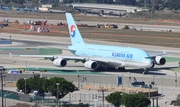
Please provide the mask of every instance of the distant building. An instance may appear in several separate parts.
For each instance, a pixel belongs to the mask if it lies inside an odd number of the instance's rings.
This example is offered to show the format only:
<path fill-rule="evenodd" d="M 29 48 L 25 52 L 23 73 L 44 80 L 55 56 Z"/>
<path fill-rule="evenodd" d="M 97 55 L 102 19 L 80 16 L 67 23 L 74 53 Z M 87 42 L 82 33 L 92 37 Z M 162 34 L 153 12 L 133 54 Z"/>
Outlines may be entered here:
<path fill-rule="evenodd" d="M 52 5 L 50 4 L 45 4 L 47 5 L 43 5 L 40 7 L 45 8 L 52 8 Z"/>
<path fill-rule="evenodd" d="M 49 12 L 49 8 L 47 7 L 39 7 L 38 10 L 40 12 Z"/>

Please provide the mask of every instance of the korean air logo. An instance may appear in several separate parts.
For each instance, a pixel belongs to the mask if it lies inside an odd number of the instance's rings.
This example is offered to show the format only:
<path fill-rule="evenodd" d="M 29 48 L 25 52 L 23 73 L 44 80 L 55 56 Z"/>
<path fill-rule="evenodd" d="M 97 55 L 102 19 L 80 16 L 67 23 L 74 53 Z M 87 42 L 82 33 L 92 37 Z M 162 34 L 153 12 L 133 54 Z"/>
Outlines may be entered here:
<path fill-rule="evenodd" d="M 73 25 L 71 25 L 70 29 L 70 33 L 71 37 L 75 37 L 76 33 L 76 27 Z"/>
<path fill-rule="evenodd" d="M 113 56 L 117 57 L 115 56 L 117 56 L 117 52 L 113 52 L 112 55 Z"/>
<path fill-rule="evenodd" d="M 128 53 L 124 53 L 112 52 L 112 56 L 115 57 L 119 57 L 124 58 L 133 59 L 133 54 Z"/>

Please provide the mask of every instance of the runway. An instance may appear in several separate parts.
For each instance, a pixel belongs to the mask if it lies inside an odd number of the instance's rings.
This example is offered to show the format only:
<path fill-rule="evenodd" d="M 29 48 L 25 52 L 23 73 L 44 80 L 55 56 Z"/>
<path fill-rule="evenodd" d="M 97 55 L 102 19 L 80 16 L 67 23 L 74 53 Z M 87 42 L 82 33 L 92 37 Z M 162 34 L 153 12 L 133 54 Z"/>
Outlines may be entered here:
<path fill-rule="evenodd" d="M 11 33 L 12 39 L 12 41 L 18 44 L 18 45 L 5 45 L 2 47 L 22 47 L 26 48 L 26 47 L 45 48 L 60 48 L 58 49 L 65 48 L 71 44 L 68 36 L 67 38 L 61 37 L 46 37 L 30 35 L 12 34 Z M 162 53 L 163 50 L 167 52 L 169 54 L 166 56 L 170 57 L 180 58 L 179 56 L 180 52 L 180 49 L 176 48 L 162 47 L 156 46 L 138 45 L 134 44 L 120 43 L 97 41 L 86 39 L 85 42 L 90 43 L 94 43 L 110 45 L 123 46 L 140 48 L 143 49 L 149 53 Z M 178 68 L 178 62 L 170 61 L 172 62 L 168 62 L 165 66 L 158 66 L 154 69 L 150 69 L 149 75 L 160 75 L 160 76 L 164 75 L 174 78 L 174 74 L 172 72 L 170 68 Z M 31 59 L 32 58 L 24 58 L 19 62 L 21 63 L 25 63 L 23 62 L 22 61 L 25 59 L 29 62 L 31 62 L 31 66 L 36 65 L 35 67 L 48 67 L 57 68 L 55 67 L 54 67 L 51 61 L 46 61 L 38 59 L 38 62 Z M 81 63 L 75 63 L 71 61 L 70 63 L 69 61 L 67 67 L 61 68 L 62 69 L 71 69 L 71 66 L 73 70 L 73 66 L 79 66 L 75 68 L 81 70 L 86 70 Z M 126 68 L 130 71 L 127 72 L 134 72 L 133 76 L 134 75 L 137 75 L 142 76 L 142 70 L 140 69 L 139 68 L 137 73 L 137 69 L 135 70 L 134 70 L 130 68 Z M 63 51 L 63 54 L 61 55 L 74 55 L 67 51 Z M 9 34 L 5 33 L 1 33 L 2 37 L 7 38 Z M 17 62 L 22 58 L 17 58 L 16 61 Z M 127 73 L 124 72 L 126 76 Z M 8 58 L 5 60 L 8 61 Z M 10 58 L 9 60 L 11 60 Z M 178 61 L 177 59 L 176 61 Z M 38 65 L 40 66 L 37 66 Z M 164 69 L 166 70 L 163 70 Z"/>

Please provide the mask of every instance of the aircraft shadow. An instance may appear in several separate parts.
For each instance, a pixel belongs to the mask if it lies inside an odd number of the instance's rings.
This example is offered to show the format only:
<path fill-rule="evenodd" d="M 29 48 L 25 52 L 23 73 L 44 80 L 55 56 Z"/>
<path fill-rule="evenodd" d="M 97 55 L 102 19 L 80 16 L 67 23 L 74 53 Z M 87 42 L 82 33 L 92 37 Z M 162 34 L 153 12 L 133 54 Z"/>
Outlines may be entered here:
<path fill-rule="evenodd" d="M 64 69 L 60 70 L 62 69 L 57 69 L 47 70 L 50 71 L 55 71 L 60 72 L 58 71 L 63 72 L 78 72 L 76 73 L 81 72 L 104 72 L 119 73 L 125 73 L 129 72 L 130 73 L 143 74 L 143 71 L 145 70 L 141 69 L 133 69 L 119 70 L 95 70 L 97 71 L 90 70 L 86 69 L 88 70 L 80 70 L 77 68 L 75 67 L 82 67 L 84 66 L 71 66 L 73 67 L 75 68 L 73 69 L 68 70 Z M 175 69 L 180 67 L 161 67 L 159 68 L 148 68 L 148 70 L 147 68 L 148 74 L 145 75 L 168 75 L 165 73 L 163 73 L 159 70 L 170 70 Z M 72 67 L 70 66 L 68 66 L 68 67 Z"/>
<path fill-rule="evenodd" d="M 178 67 L 162 67 L 158 68 L 149 68 L 147 69 L 148 73 L 148 74 L 145 75 L 168 75 L 165 73 L 163 73 L 159 70 L 171 70 L 176 68 L 180 68 Z M 122 71 L 118 70 L 106 71 L 105 72 L 114 72 L 115 73 L 119 72 L 124 73 L 130 72 L 131 73 L 143 74 L 143 71 L 145 70 L 141 69 L 128 69 L 124 70 L 120 70 Z M 102 69 L 98 71 L 91 71 L 94 72 L 104 72 Z"/>

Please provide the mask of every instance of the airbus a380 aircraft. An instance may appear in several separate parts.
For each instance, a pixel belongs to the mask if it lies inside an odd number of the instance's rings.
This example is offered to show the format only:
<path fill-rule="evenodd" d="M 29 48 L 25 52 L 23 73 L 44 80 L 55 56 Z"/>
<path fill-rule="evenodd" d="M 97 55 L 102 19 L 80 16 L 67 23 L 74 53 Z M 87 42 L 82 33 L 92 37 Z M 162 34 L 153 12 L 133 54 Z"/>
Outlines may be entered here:
<path fill-rule="evenodd" d="M 145 68 L 143 73 L 147 73 L 146 68 L 153 68 L 155 64 L 158 65 L 164 65 L 166 62 L 165 58 L 161 57 L 161 55 L 165 55 L 167 53 L 163 53 L 150 55 L 144 51 L 140 49 L 136 48 L 124 47 L 113 46 L 103 45 L 91 44 L 87 44 L 83 41 L 82 37 L 74 20 L 71 14 L 70 13 L 66 13 L 66 17 L 68 25 L 69 32 L 72 44 L 71 46 L 68 46 L 68 50 L 72 52 L 75 56 L 44 56 L 44 58 L 52 60 L 54 65 L 58 67 L 62 67 L 66 66 L 68 60 L 73 60 L 76 62 L 80 61 L 84 63 L 84 68 L 95 70 L 99 68 L 106 68 L 106 69 L 118 67 L 120 69 L 125 69 L 125 67 Z M 19 55 L 22 56 L 28 56 L 26 55 Z"/>

